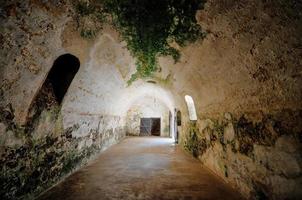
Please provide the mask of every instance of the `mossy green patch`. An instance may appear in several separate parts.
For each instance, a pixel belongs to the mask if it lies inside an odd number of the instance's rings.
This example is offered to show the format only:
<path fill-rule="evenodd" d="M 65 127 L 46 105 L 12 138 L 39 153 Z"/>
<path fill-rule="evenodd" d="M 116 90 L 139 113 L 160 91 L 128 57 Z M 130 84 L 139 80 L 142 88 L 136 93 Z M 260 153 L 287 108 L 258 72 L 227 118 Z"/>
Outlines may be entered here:
<path fill-rule="evenodd" d="M 191 153 L 195 157 L 197 157 L 205 152 L 207 148 L 207 144 L 205 138 L 199 138 L 198 134 L 199 132 L 196 122 L 190 122 L 188 129 L 188 132 L 185 139 L 184 144 L 185 149 Z"/>

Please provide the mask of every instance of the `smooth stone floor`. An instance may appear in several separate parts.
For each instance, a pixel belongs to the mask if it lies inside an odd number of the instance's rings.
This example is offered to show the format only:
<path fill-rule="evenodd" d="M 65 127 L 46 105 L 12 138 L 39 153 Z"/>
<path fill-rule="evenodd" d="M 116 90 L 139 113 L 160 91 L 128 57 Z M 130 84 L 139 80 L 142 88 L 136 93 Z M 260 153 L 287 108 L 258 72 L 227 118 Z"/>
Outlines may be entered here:
<path fill-rule="evenodd" d="M 88 165 L 72 174 L 63 181 L 43 194 L 37 199 L 44 200 L 107 200 L 111 199 L 126 200 L 132 200 L 136 199 L 143 200 L 205 200 L 213 199 L 217 200 L 221 199 L 226 200 L 242 199 L 239 193 L 235 191 L 206 168 L 202 166 L 200 162 L 181 150 L 180 147 L 174 145 L 172 139 L 156 137 L 128 137 L 118 144 L 111 147 L 99 155 L 99 157 Z"/>

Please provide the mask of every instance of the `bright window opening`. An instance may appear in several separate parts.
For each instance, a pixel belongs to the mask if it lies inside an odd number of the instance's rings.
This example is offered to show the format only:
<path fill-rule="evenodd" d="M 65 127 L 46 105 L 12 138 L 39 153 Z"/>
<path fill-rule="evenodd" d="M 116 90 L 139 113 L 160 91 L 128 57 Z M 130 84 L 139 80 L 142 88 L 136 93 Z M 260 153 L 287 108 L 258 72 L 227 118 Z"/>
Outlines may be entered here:
<path fill-rule="evenodd" d="M 195 121 L 197 120 L 197 116 L 195 107 L 194 102 L 192 97 L 188 95 L 186 95 L 185 98 L 185 100 L 187 104 L 189 114 L 189 118 L 191 121 Z"/>

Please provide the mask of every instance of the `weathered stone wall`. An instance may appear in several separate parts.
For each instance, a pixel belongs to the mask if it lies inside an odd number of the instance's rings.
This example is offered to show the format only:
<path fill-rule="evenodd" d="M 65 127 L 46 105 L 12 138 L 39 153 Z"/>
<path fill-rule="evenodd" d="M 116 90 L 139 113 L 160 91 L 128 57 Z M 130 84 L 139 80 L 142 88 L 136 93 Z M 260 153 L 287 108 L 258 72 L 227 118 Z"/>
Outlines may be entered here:
<path fill-rule="evenodd" d="M 163 58 L 159 61 L 163 69 L 159 76 L 163 78 L 170 77 L 171 90 L 175 92 L 176 96 L 180 95 L 182 100 L 185 95 L 193 96 L 199 116 L 205 115 L 213 117 L 218 116 L 225 112 L 229 112 L 241 114 L 247 112 L 261 111 L 267 113 L 284 109 L 301 109 L 301 87 L 302 83 L 301 72 L 302 63 L 300 58 L 302 54 L 301 43 L 302 25 L 301 12 L 301 1 L 268 1 L 256 0 L 252 1 L 236 0 L 208 0 L 204 10 L 200 11 L 196 17 L 198 21 L 207 32 L 206 39 L 181 48 L 181 59 L 179 63 L 174 64 L 172 58 Z"/>
<path fill-rule="evenodd" d="M 14 121 L 19 124 L 23 124 L 26 122 L 27 112 L 31 103 L 36 95 L 53 63 L 57 57 L 65 52 L 61 45 L 61 33 L 70 13 L 68 10 L 69 5 L 64 1 L 48 1 L 44 3 L 37 1 L 31 1 L 27 0 L 23 1 L 16 0 L 12 1 L 1 1 L 0 12 L 1 13 L 0 20 L 1 27 L 0 34 L 1 47 L 0 52 L 0 88 L 1 98 L 0 105 L 5 106 L 10 103 L 14 109 L 15 116 Z"/>
<path fill-rule="evenodd" d="M 2 115 L 0 123 L 1 129 L 1 144 L 0 148 L 1 154 L 1 158 L 0 178 L 1 188 L 0 193 L 1 199 L 8 199 L 31 198 L 51 186 L 62 178 L 87 162 L 94 155 L 105 149 L 109 146 L 118 142 L 125 136 L 125 130 L 117 125 L 120 125 L 117 122 L 111 129 L 108 125 L 111 119 L 107 118 L 100 120 L 98 128 L 92 129 L 83 136 L 75 135 L 81 125 L 75 125 L 65 129 L 63 127 L 62 117 L 59 107 L 55 106 L 47 110 L 43 110 L 40 117 L 34 123 L 34 127 L 20 127 L 5 116 L 9 112 L 1 110 Z M 100 129 L 106 124 L 106 129 Z M 116 123 L 118 119 L 114 119 Z"/>
<path fill-rule="evenodd" d="M 302 43 L 301 39 L 302 25 L 301 1 L 242 1 L 208 0 L 204 10 L 197 15 L 198 22 L 208 31 L 207 37 L 202 41 L 181 49 L 182 53 L 181 63 L 172 65 L 172 60 L 166 59 L 161 60 L 162 65 L 173 66 L 174 70 L 165 69 L 175 80 L 172 85 L 176 94 L 177 103 L 183 114 L 183 124 L 181 132 L 181 143 L 207 166 L 232 185 L 237 188 L 247 197 L 254 199 L 260 198 L 279 199 L 301 199 L 301 128 L 302 88 L 301 67 Z M 193 97 L 197 110 L 198 119 L 196 127 L 190 124 L 183 98 L 187 94 Z M 224 118 L 224 113 L 231 112 L 231 117 Z"/>
<path fill-rule="evenodd" d="M 237 189 L 248 198 L 257 199 L 299 199 L 302 195 L 301 189 L 302 185 L 302 137 L 301 133 L 302 129 L 301 123 L 302 114 L 301 110 L 297 112 L 293 112 L 289 110 L 282 110 L 284 111 L 268 115 L 252 113 L 247 113 L 239 118 L 237 118 L 228 113 L 217 119 L 201 119 L 196 122 L 186 123 L 186 133 L 182 139 L 182 145 L 203 163 L 226 181 Z"/>
<path fill-rule="evenodd" d="M 102 99 L 100 92 L 92 86 L 92 92 L 84 84 L 91 85 L 87 82 L 81 83 L 82 79 L 90 81 L 93 73 L 89 73 L 87 65 L 92 47 L 92 41 L 87 41 L 80 37 L 77 31 L 76 21 L 73 17 L 73 8 L 69 1 L 25 1 L 9 1 L 1 2 L 0 11 L 1 28 L 0 33 L 0 38 L 2 46 L 0 50 L 0 155 L 1 162 L 0 169 L 0 199 L 25 199 L 34 197 L 85 163 L 101 151 L 118 142 L 125 136 L 125 118 L 119 112 L 111 112 L 102 108 L 109 108 L 103 101 L 108 103 L 108 98 Z M 43 83 L 56 58 L 64 53 L 70 53 L 78 57 L 81 63 L 80 69 L 70 86 L 62 104 L 56 103 L 52 93 L 45 90 Z M 84 99 L 88 96 L 91 104 Z M 79 90 L 71 95 L 74 90 Z"/>
<path fill-rule="evenodd" d="M 100 116 L 94 117 L 88 116 L 77 116 L 78 123 L 74 123 L 66 129 L 63 125 L 63 115 L 60 107 L 53 96 L 53 91 L 44 85 L 32 105 L 30 119 L 25 126 L 21 126 L 13 122 L 15 116 L 12 106 L 0 109 L 0 156 L 1 154 L 0 180 L 1 186 L 0 195 L 2 199 L 15 199 L 32 198 L 54 184 L 77 168 L 82 166 L 94 155 L 114 144 L 120 141 L 125 135 L 125 131 L 123 119 L 117 116 Z"/>

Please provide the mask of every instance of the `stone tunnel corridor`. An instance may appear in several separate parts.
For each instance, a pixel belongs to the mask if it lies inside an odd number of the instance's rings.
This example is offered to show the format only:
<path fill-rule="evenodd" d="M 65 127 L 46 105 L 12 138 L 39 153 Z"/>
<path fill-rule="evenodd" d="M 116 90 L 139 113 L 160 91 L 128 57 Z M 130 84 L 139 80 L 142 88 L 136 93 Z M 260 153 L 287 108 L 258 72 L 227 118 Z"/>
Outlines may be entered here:
<path fill-rule="evenodd" d="M 152 200 L 205 199 L 302 200 L 302 9 L 302 0 L 50 0 L 0 0 L 0 200 L 56 199 L 148 199 Z"/>
<path fill-rule="evenodd" d="M 188 154 L 184 153 L 180 148 L 175 145 L 173 140 L 169 138 L 155 137 L 128 137 L 118 144 L 111 147 L 100 155 L 100 156 L 85 167 L 76 172 L 38 198 L 40 200 L 57 200 L 61 199 L 70 200 L 93 200 L 91 199 L 114 200 L 120 199 L 129 200 L 152 200 L 156 199 L 167 200 L 172 200 L 176 199 L 183 200 L 189 199 L 193 200 L 208 199 L 227 199 L 234 200 L 243 198 L 218 177 L 213 174 L 206 168 L 202 167 L 198 161 L 194 159 Z"/>

